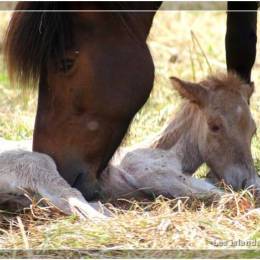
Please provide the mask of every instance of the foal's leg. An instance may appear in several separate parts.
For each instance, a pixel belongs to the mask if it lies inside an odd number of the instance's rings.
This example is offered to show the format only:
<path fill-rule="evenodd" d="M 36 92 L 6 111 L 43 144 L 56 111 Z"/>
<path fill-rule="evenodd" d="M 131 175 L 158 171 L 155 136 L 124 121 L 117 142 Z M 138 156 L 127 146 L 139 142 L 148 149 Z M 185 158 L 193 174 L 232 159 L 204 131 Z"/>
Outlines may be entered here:
<path fill-rule="evenodd" d="M 163 195 L 170 198 L 183 197 L 189 196 L 203 198 L 211 197 L 213 195 L 221 195 L 222 193 L 216 186 L 202 179 L 197 179 L 191 176 L 176 172 L 174 169 L 163 171 L 161 169 L 157 169 L 157 171 L 148 171 L 141 169 L 129 172 L 121 168 L 117 167 L 112 170 L 106 172 L 101 180 L 101 189 L 104 197 L 110 197 L 115 199 L 120 198 L 142 198 Z"/>
<path fill-rule="evenodd" d="M 106 196 L 111 196 L 115 198 L 122 197 L 144 197 L 148 195 L 163 195 L 169 197 L 177 197 L 188 196 L 207 197 L 216 194 L 221 194 L 221 191 L 215 186 L 205 181 L 182 173 L 181 168 L 177 160 L 168 156 L 169 155 L 168 151 L 148 149 L 140 149 L 127 153 L 119 165 L 111 165 L 108 167 L 101 180 L 101 187 Z"/>
<path fill-rule="evenodd" d="M 0 173 L 0 190 L 3 192 L 16 193 L 21 194 L 23 189 L 29 190 L 39 194 L 47 199 L 65 213 L 70 214 L 74 212 L 84 218 L 88 217 L 93 218 L 105 218 L 98 210 L 101 208 L 98 203 L 88 203 L 79 191 L 73 188 L 60 176 L 52 159 L 48 156 L 44 154 L 20 151 L 12 151 L 1 154 L 0 159 L 1 168 Z"/>
<path fill-rule="evenodd" d="M 35 187 L 35 191 L 39 193 L 41 196 L 46 198 L 57 207 L 61 210 L 68 215 L 74 213 L 78 214 L 81 218 L 106 218 L 103 214 L 104 208 L 97 202 L 88 203 L 84 198 L 80 191 L 72 187 L 61 177 L 57 171 L 52 171 L 51 173 L 45 169 L 40 169 L 37 167 L 31 171 L 33 176 L 37 171 L 37 176 L 40 181 L 36 183 Z"/>

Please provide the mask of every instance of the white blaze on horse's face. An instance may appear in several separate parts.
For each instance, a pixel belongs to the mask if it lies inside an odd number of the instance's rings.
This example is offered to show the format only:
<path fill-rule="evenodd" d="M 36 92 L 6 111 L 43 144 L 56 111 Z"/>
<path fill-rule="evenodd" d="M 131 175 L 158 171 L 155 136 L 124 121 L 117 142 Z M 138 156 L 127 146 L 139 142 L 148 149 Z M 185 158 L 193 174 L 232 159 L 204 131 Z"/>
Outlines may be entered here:
<path fill-rule="evenodd" d="M 175 83 L 181 95 L 187 98 L 199 106 L 203 118 L 198 136 L 198 142 L 201 155 L 203 159 L 208 165 L 214 173 L 220 180 L 224 180 L 226 184 L 230 185 L 236 190 L 253 185 L 255 183 L 256 175 L 251 152 L 251 141 L 256 130 L 256 126 L 251 114 L 248 103 L 252 93 L 252 89 L 249 85 L 245 85 L 237 76 L 230 74 L 228 76 L 222 75 L 219 77 L 212 77 L 198 84 L 194 84 L 181 81 L 175 79 Z"/>

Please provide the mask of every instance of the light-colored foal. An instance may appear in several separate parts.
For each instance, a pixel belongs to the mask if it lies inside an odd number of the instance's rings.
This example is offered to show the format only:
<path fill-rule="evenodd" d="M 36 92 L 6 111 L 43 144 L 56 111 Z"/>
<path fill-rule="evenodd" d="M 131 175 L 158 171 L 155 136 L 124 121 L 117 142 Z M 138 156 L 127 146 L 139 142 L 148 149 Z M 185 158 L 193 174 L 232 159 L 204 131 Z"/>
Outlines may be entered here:
<path fill-rule="evenodd" d="M 18 200 L 15 198 L 19 197 L 27 192 L 39 194 L 40 196 L 48 199 L 53 204 L 66 214 L 70 214 L 75 213 L 82 218 L 101 219 L 105 218 L 102 213 L 103 209 L 99 203 L 88 203 L 77 189 L 72 188 L 60 175 L 53 160 L 47 155 L 40 153 L 23 150 L 11 150 L 0 153 L 0 204 L 10 200 Z M 6 143 L 6 149 L 8 146 L 8 142 L 12 147 L 19 143 L 5 141 L 1 140 L 3 145 L 2 148 Z M 27 148 L 23 144 L 22 147 Z"/>

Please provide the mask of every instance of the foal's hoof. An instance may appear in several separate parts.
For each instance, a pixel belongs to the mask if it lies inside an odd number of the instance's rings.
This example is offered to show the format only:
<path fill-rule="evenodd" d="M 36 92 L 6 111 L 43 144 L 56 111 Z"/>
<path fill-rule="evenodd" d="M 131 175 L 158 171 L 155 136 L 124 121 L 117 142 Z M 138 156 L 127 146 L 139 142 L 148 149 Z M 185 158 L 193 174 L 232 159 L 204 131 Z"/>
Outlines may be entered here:
<path fill-rule="evenodd" d="M 92 221 L 104 220 L 108 219 L 111 215 L 110 211 L 106 208 L 100 203 L 99 202 L 93 203 L 89 203 L 80 201 L 78 198 L 70 198 L 68 201 L 68 203 L 70 207 L 71 213 L 73 213 L 80 217 L 80 218 L 84 220 L 87 219 L 94 220 Z"/>

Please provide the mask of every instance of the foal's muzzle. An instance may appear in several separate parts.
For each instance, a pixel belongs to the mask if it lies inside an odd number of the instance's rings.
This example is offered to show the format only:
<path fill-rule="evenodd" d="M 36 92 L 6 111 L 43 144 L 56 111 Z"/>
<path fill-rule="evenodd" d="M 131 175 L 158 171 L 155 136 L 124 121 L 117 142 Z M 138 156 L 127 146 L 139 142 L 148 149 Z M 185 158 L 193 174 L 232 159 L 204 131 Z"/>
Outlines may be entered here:
<path fill-rule="evenodd" d="M 233 167 L 228 167 L 228 168 L 224 173 L 224 174 L 223 178 L 226 184 L 229 185 L 236 191 L 243 189 L 245 189 L 251 187 L 256 186 L 257 182 L 256 177 L 257 179 L 257 175 L 255 170 L 253 169 L 246 169 L 245 167 L 231 166 Z"/>

